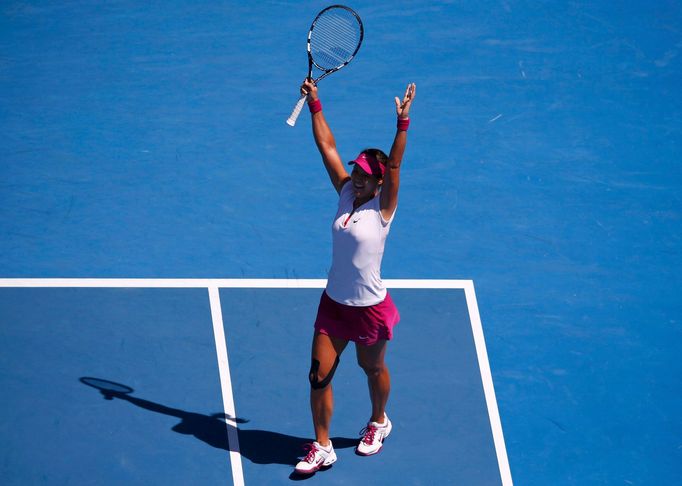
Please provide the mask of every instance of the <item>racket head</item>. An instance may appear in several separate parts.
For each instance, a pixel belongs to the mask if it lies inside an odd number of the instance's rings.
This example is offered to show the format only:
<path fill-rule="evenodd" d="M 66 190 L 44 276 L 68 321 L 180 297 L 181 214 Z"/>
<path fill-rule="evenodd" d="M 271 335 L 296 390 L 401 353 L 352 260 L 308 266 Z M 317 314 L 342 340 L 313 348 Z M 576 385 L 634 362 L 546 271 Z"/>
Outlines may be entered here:
<path fill-rule="evenodd" d="M 358 52 L 364 37 L 364 27 L 358 14 L 350 8 L 342 5 L 333 5 L 324 9 L 317 15 L 312 24 L 308 36 L 307 47 L 310 67 L 309 72 L 309 78 L 313 65 L 324 73 L 318 80 L 348 64 Z"/>
<path fill-rule="evenodd" d="M 111 400 L 114 396 L 119 395 L 132 393 L 134 389 L 126 385 L 119 383 L 107 380 L 91 377 L 82 377 L 78 380 L 84 384 L 100 391 L 104 395 L 105 399 Z"/>

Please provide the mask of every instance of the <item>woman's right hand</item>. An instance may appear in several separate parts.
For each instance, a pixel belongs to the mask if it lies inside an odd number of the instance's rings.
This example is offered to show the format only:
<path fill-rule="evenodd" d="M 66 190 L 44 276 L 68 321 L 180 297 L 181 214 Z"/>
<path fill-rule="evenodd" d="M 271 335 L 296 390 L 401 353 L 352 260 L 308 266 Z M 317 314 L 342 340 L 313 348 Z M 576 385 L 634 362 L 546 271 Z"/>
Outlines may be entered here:
<path fill-rule="evenodd" d="M 318 100 L 318 91 L 317 87 L 311 78 L 306 78 L 303 82 L 300 88 L 301 95 L 308 95 L 308 102 Z"/>

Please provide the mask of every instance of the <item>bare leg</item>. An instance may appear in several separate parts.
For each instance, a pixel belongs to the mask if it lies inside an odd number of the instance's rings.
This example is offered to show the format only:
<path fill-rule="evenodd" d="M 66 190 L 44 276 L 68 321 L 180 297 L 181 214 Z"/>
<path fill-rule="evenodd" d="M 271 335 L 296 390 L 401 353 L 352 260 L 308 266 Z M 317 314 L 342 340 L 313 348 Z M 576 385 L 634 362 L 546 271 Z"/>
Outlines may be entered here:
<path fill-rule="evenodd" d="M 322 389 L 315 389 L 311 388 L 310 399 L 313 423 L 317 442 L 321 445 L 325 447 L 329 445 L 329 432 L 331 419 L 333 411 L 333 394 L 331 383 Z M 348 341 L 335 338 L 319 333 L 315 333 L 312 346 L 312 359 L 316 359 L 320 363 L 318 373 L 318 381 L 322 381 L 328 374 L 333 366 L 337 356 L 340 356 L 346 346 Z"/>
<path fill-rule="evenodd" d="M 369 391 L 372 407 L 371 421 L 379 423 L 383 423 L 386 404 L 390 393 L 390 376 L 389 371 L 384 361 L 387 345 L 387 340 L 381 340 L 375 344 L 370 346 L 356 345 L 356 351 L 358 363 L 367 375 Z"/>

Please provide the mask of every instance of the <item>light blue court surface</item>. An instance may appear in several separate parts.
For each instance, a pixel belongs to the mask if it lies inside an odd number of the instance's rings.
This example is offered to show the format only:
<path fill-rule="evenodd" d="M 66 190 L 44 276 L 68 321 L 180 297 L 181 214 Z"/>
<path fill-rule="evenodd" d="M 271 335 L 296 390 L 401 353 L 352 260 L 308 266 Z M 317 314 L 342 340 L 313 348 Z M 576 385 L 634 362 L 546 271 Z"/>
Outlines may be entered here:
<path fill-rule="evenodd" d="M 393 100 L 411 80 L 417 84 L 398 209 L 384 255 L 383 276 L 390 279 L 468 279 L 475 283 L 511 472 L 516 485 L 670 485 L 682 478 L 682 298 L 682 30 L 682 7 L 679 1 L 561 1 L 485 0 L 476 2 L 359 0 L 351 3 L 365 23 L 365 42 L 350 66 L 320 82 L 320 95 L 343 159 L 350 160 L 368 145 L 388 149 L 394 128 Z M 0 4 L 0 278 L 326 278 L 330 260 L 329 228 L 336 200 L 313 143 L 305 112 L 294 129 L 285 124 L 306 71 L 305 35 L 314 14 L 329 3 L 316 1 L 13 1 Z M 75 402 L 83 406 L 56 414 L 65 431 L 70 420 L 81 420 L 97 430 L 106 411 L 119 425 L 117 435 L 135 429 L 148 440 L 164 437 L 166 464 L 181 464 L 191 456 L 207 476 L 231 477 L 228 453 L 190 435 L 170 431 L 181 419 L 115 400 L 106 401 L 77 378 L 92 375 L 133 386 L 133 396 L 171 408 L 204 415 L 219 412 L 223 406 L 215 360 L 210 355 L 212 334 L 206 290 L 171 290 L 4 290 L 1 328 L 3 351 L 52 335 L 50 346 L 39 353 L 3 354 L 1 372 L 24 391 L 22 403 L 2 403 L 3 413 L 32 415 L 28 427 L 48 427 L 46 412 Z M 109 449 L 90 461 L 67 460 L 77 443 L 58 448 L 66 466 L 51 473 L 80 475 L 98 458 L 130 466 L 132 478 L 169 477 L 152 459 L 129 465 L 115 435 L 86 450 Z M 33 382 L 21 376 L 64 346 L 71 346 L 60 368 L 43 366 Z M 398 351 L 410 352 L 422 342 L 397 335 L 391 360 L 396 372 L 408 366 Z M 235 332 L 234 360 L 248 355 L 250 341 L 226 318 L 227 339 Z M 340 438 L 356 432 L 359 411 L 341 406 Z M 39 445 L 41 458 L 52 457 L 51 436 L 39 441 L 6 452 L 8 461 Z M 52 327 L 53 319 L 89 322 L 103 322 L 81 334 Z M 427 355 L 423 367 L 450 375 L 444 355 Z M 266 430 L 266 414 L 249 414 L 243 429 Z M 188 365 L 172 377 L 161 363 L 172 354 Z M 6 420 L 0 441 L 28 440 Z M 350 354 L 340 370 L 351 386 L 357 379 Z M 158 359 L 159 372 L 137 366 L 139 359 Z M 160 337 L 129 349 L 136 333 Z M 174 381 L 201 388 L 191 395 L 177 392 Z M 397 387 L 394 414 L 409 402 Z M 410 337 L 420 318 L 400 324 Z M 285 466 L 273 463 L 256 470 L 278 472 Z M 161 335 L 165 321 L 173 325 L 172 336 Z M 253 474 L 254 463 L 245 458 L 244 474 Z M 115 345 L 118 359 L 99 349 Z M 349 457 L 335 471 L 358 464 Z M 294 426 L 281 434 L 303 437 Z M 63 388 L 46 387 L 44 381 L 65 383 Z M 418 422 L 401 418 L 404 431 Z M 405 312 L 414 312 L 411 292 Z M 305 362 L 280 360 L 289 367 Z M 107 326 L 109 313 L 119 326 Z"/>

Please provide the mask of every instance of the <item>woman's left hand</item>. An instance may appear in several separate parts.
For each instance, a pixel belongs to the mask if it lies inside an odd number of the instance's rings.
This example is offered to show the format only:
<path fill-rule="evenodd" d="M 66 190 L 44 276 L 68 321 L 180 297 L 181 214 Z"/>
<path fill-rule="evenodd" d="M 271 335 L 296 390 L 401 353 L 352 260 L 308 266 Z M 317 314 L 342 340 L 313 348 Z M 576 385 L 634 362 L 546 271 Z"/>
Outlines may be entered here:
<path fill-rule="evenodd" d="M 409 112 L 411 104 L 415 97 L 416 93 L 416 83 L 412 83 L 407 86 L 402 102 L 398 97 L 395 97 L 395 100 L 397 116 L 404 119 L 409 117 Z"/>

